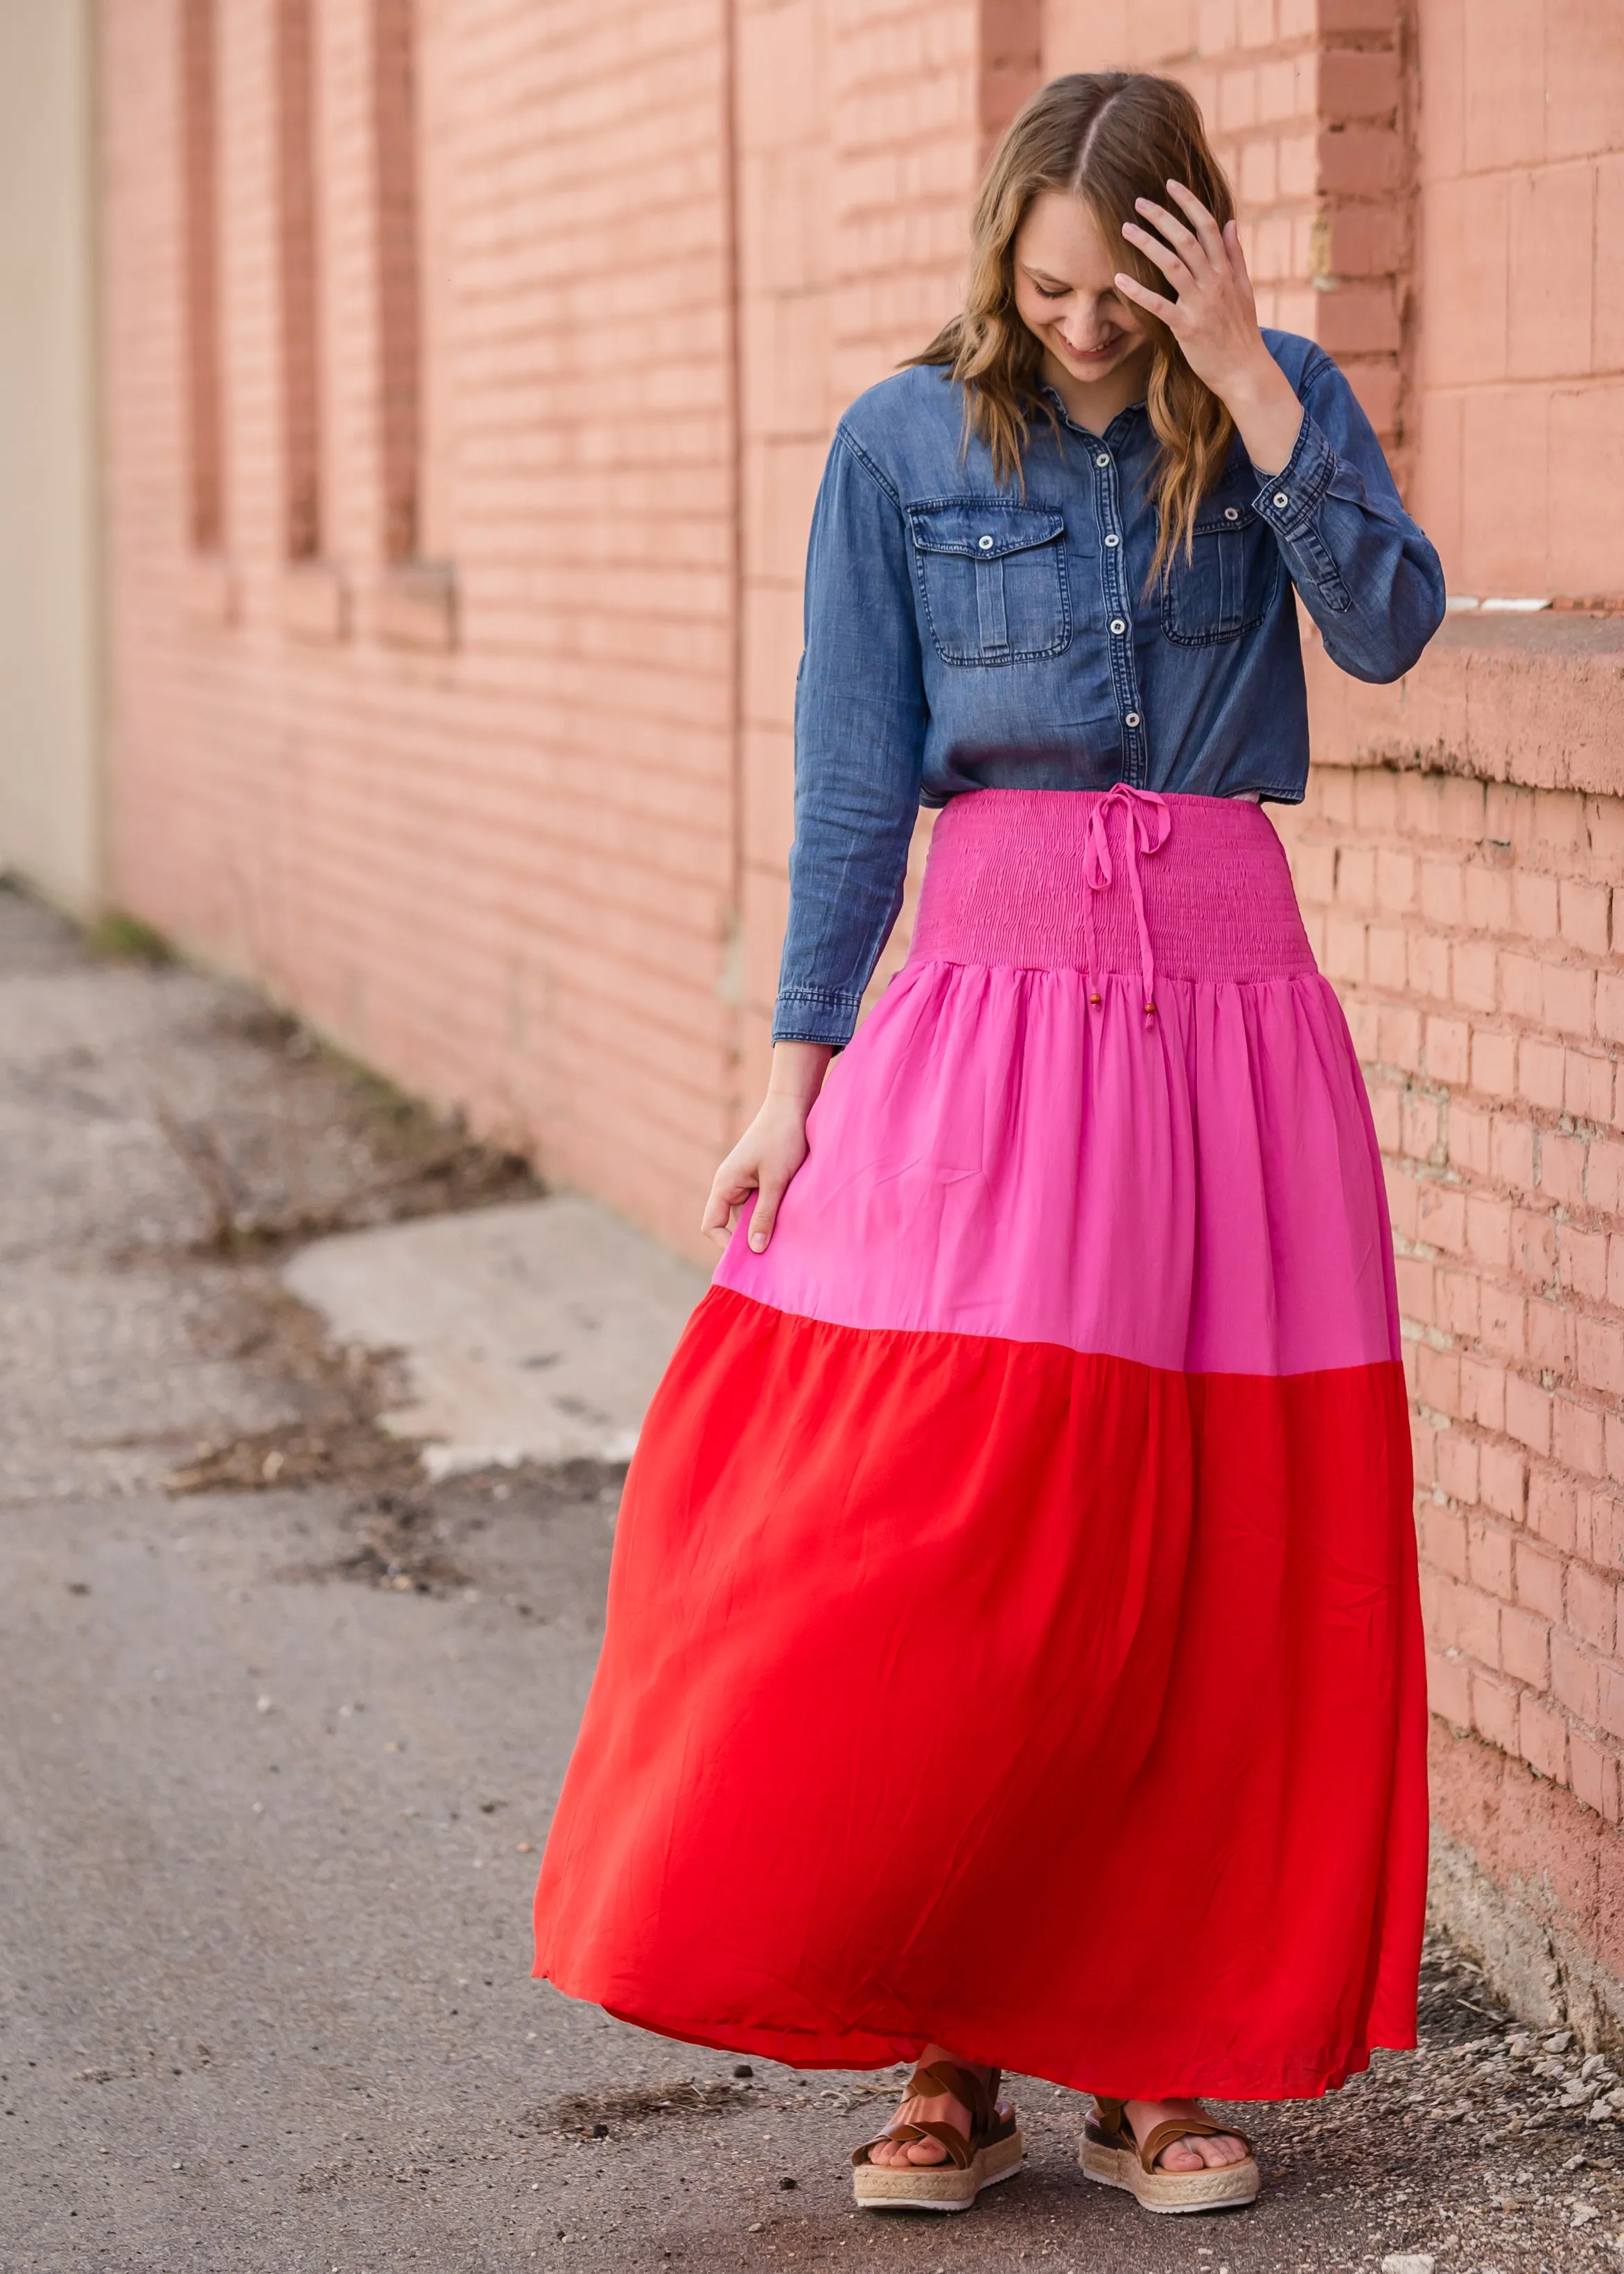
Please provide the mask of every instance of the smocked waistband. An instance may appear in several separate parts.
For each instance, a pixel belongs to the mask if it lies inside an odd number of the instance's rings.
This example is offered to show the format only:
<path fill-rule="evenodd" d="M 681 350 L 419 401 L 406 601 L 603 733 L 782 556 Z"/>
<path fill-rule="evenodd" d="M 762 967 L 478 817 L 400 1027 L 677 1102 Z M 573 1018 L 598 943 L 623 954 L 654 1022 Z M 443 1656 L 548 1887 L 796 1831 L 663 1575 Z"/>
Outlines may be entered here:
<path fill-rule="evenodd" d="M 1318 968 L 1302 922 L 1283 847 L 1262 809 L 1246 801 L 1142 791 L 1121 784 L 1106 793 L 989 789 L 961 794 L 941 812 L 936 823 L 908 960 L 1134 974 L 1152 1003 L 1156 973 L 1190 979 L 1249 981 L 1312 974 Z"/>

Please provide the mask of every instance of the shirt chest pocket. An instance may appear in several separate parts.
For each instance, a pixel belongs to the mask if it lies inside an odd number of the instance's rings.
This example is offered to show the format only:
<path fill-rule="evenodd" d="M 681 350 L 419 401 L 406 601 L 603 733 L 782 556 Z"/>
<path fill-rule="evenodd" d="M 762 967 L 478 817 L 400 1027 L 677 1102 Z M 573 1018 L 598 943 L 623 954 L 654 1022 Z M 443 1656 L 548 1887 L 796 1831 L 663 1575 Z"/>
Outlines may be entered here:
<path fill-rule="evenodd" d="M 1177 546 L 1164 574 L 1162 599 L 1162 630 L 1170 642 L 1185 645 L 1208 645 L 1236 639 L 1261 622 L 1275 597 L 1281 569 L 1279 553 L 1271 531 L 1247 506 L 1207 504 L 1197 516 L 1189 560 L 1183 544 Z"/>
<path fill-rule="evenodd" d="M 1071 625 L 1062 514 L 1040 508 L 974 498 L 912 507 L 908 514 L 918 584 L 926 621 L 937 653 L 948 664 L 996 666 L 1057 655 L 1071 643 Z"/>

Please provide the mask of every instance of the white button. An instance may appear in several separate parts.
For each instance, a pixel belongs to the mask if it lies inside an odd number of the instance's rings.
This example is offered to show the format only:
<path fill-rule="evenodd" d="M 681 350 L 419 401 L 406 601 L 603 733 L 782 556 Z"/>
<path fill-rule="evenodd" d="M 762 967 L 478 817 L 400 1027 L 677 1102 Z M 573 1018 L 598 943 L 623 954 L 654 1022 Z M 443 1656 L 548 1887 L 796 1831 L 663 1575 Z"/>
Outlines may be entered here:
<path fill-rule="evenodd" d="M 1272 501 L 1276 508 L 1284 508 L 1289 504 L 1289 495 L 1284 491 L 1274 493 Z"/>
<path fill-rule="evenodd" d="M 978 540 L 980 549 L 983 551 L 989 551 L 992 549 L 994 545 L 994 538 L 989 534 L 984 534 Z"/>
<path fill-rule="evenodd" d="M 1105 538 L 1104 542 L 1107 547 L 1114 548 L 1119 546 L 1121 538 L 1116 533 L 1109 533 Z"/>
<path fill-rule="evenodd" d="M 1126 632 L 1127 626 L 1124 620 L 1117 618 L 1111 621 L 1109 629 L 1113 635 L 1120 636 Z"/>
<path fill-rule="evenodd" d="M 1109 454 L 1102 451 L 1096 455 L 1095 463 L 1098 467 L 1107 467 L 1110 463 Z"/>
<path fill-rule="evenodd" d="M 1239 517 L 1238 509 L 1232 508 L 1225 508 L 1225 519 L 1230 522 L 1237 522 Z"/>
<path fill-rule="evenodd" d="M 1140 723 L 1140 715 L 1136 711 L 1125 714 L 1125 724 L 1131 728 L 1137 728 Z"/>

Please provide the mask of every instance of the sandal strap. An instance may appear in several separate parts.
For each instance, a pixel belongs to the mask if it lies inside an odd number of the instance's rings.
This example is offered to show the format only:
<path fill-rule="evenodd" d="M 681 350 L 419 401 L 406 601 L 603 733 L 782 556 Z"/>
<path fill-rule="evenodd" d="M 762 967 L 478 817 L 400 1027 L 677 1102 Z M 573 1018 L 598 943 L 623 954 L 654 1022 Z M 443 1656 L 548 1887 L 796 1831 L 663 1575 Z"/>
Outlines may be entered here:
<path fill-rule="evenodd" d="M 961 2170 L 968 2167 L 974 2159 L 974 2151 L 970 2142 L 957 2127 L 940 2121 L 923 2121 L 909 2127 L 918 2138 L 930 2138 L 943 2146 L 954 2167 Z"/>
<path fill-rule="evenodd" d="M 855 2166 L 871 2162 L 870 2150 L 881 2144 L 912 2144 L 929 2137 L 944 2148 L 952 2168 L 967 2169 L 974 2156 L 970 2143 L 957 2127 L 944 2122 L 898 2123 L 853 2151 L 852 2161 Z M 939 2169 L 943 2166 L 914 2165 L 914 2170 Z"/>
<path fill-rule="evenodd" d="M 896 2142 L 909 2144 L 922 2136 L 912 2124 L 898 2123 L 868 2142 L 861 2143 L 851 2152 L 851 2161 L 855 2167 L 870 2163 L 872 2150 L 880 2145 Z"/>
<path fill-rule="evenodd" d="M 1249 2137 L 1233 2126 L 1202 2116 L 1169 2119 L 1154 2127 L 1143 2143 L 1139 2142 L 1126 2118 L 1125 2105 L 1120 2100 L 1095 2095 L 1096 2117 L 1102 2131 L 1118 2135 L 1124 2145 L 1132 2150 L 1147 2174 L 1154 2171 L 1158 2158 L 1166 2148 L 1180 2138 L 1228 2136 L 1237 2138 L 1249 2156 L 1252 2151 Z"/>
<path fill-rule="evenodd" d="M 986 2132 L 996 2112 L 1000 2073 L 995 2070 L 986 2081 L 957 2063 L 940 2061 L 916 2067 L 905 2089 L 904 2097 L 948 2097 L 957 2100 L 969 2112 L 972 2137 Z"/>
<path fill-rule="evenodd" d="M 1094 2105 L 1096 2120 L 1101 2129 L 1109 2135 L 1122 2135 L 1131 2140 L 1125 2119 L 1125 2105 L 1122 2100 L 1106 2096 L 1094 2095 Z"/>
<path fill-rule="evenodd" d="M 984 2142 L 996 2125 L 1001 2072 L 994 2070 L 987 2081 L 953 2062 L 944 2061 L 916 2067 L 905 2089 L 903 2099 L 945 2097 L 957 2100 L 970 2112 L 969 2138 L 957 2127 L 941 2120 L 899 2121 L 853 2151 L 852 2162 L 859 2166 L 870 2161 L 870 2149 L 887 2142 L 908 2144 L 930 2137 L 944 2148 L 953 2167 L 965 2170 L 973 2162 L 977 2145 Z M 943 2168 L 921 2165 L 915 2169 Z"/>
<path fill-rule="evenodd" d="M 1228 2125 L 1203 2118 L 1169 2119 L 1154 2127 L 1139 2150 L 1142 2168 L 1147 2174 L 1154 2171 L 1158 2158 L 1167 2147 L 1184 2137 L 1211 2137 L 1226 2135 L 1238 2138 L 1248 2155 L 1252 2146 L 1246 2136 Z"/>

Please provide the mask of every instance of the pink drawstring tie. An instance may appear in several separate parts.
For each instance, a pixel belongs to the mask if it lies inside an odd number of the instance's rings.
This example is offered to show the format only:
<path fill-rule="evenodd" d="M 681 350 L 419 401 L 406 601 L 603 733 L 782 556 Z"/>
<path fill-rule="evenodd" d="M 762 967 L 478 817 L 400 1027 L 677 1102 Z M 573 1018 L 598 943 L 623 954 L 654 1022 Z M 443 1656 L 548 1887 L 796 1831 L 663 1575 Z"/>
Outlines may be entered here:
<path fill-rule="evenodd" d="M 1126 818 L 1125 864 L 1138 932 L 1147 1018 L 1154 1014 L 1154 958 L 1139 869 L 1139 855 L 1152 855 L 1165 843 L 1170 832 L 1172 817 L 1162 796 L 1119 782 L 1094 807 L 1086 824 L 1082 866 L 1085 888 L 1083 908 L 1086 949 L 1090 972 L 1089 1001 L 1098 1003 L 1101 998 L 1091 983 L 1096 961 L 1093 921 L 1093 894 L 1111 885 L 1114 871 L 1109 840 L 1108 817 L 1113 807 L 1121 804 Z"/>

